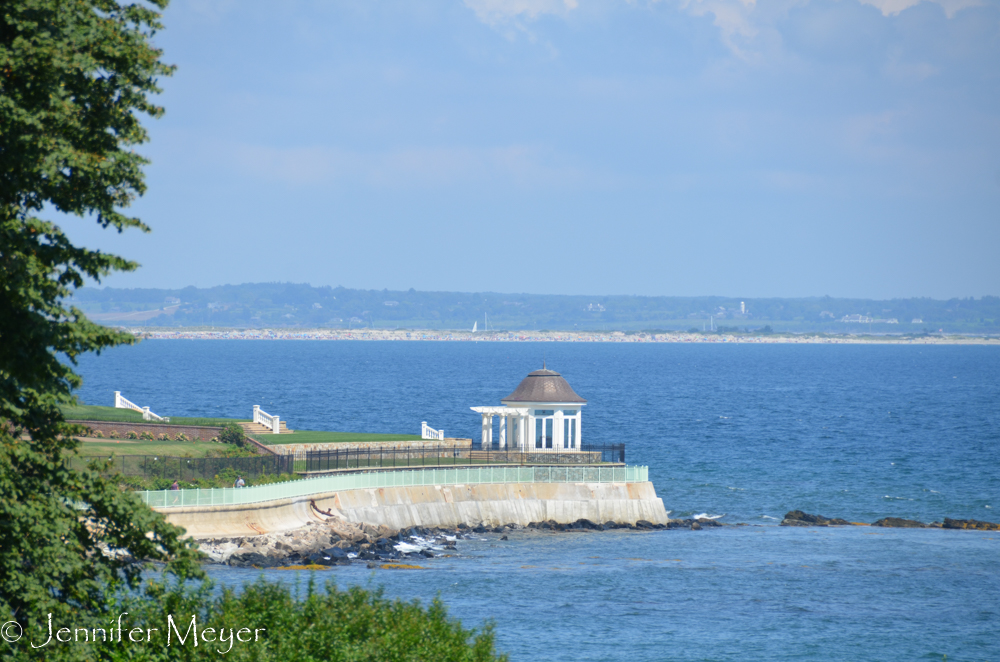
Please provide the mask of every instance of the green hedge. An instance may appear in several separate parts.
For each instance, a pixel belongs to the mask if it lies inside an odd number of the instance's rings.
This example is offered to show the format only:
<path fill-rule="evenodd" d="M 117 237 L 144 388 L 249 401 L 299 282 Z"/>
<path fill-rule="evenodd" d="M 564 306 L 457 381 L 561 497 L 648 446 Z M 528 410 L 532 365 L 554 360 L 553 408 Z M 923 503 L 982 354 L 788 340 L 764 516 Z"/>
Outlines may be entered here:
<path fill-rule="evenodd" d="M 8 649 L 14 661 L 47 659 L 58 662 L 82 659 L 147 661 L 151 662 L 207 660 L 297 662 L 343 661 L 428 662 L 479 662 L 508 659 L 496 651 L 491 623 L 479 630 L 466 629 L 456 620 L 448 617 L 446 608 L 437 598 L 425 607 L 416 601 L 388 600 L 380 590 L 371 591 L 355 587 L 342 592 L 331 583 L 319 589 L 311 578 L 302 599 L 296 599 L 286 585 L 260 580 L 239 590 L 216 590 L 207 582 L 194 589 L 167 588 L 156 582 L 147 586 L 144 595 L 128 597 L 90 626 L 103 627 L 117 623 L 118 614 L 128 612 L 122 619 L 123 641 L 89 642 L 52 643 L 40 649 L 31 649 L 30 641 L 39 645 L 47 639 L 47 623 L 32 624 L 24 629 L 24 637 Z M 200 639 L 194 646 L 192 616 Z M 136 641 L 129 641 L 129 632 L 137 632 Z M 56 623 L 55 628 L 75 625 Z"/>

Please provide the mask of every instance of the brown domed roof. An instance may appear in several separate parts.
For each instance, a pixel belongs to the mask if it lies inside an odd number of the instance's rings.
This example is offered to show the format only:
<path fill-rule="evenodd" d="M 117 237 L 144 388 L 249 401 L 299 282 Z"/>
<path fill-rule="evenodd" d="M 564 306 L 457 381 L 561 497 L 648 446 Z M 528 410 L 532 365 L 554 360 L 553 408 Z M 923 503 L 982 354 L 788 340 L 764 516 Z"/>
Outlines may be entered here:
<path fill-rule="evenodd" d="M 586 403 L 587 401 L 574 392 L 568 383 L 559 373 L 544 368 L 530 373 L 518 386 L 513 393 L 502 399 L 502 402 L 573 403 Z"/>

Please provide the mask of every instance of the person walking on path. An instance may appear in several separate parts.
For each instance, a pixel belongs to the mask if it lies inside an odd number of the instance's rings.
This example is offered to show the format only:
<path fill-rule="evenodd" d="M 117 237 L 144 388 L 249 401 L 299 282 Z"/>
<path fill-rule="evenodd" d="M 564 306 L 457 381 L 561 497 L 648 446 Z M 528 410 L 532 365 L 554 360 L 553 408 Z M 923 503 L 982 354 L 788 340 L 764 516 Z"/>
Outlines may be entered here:
<path fill-rule="evenodd" d="M 234 488 L 241 488 L 245 486 L 245 483 L 242 477 L 243 476 L 239 476 L 234 484 Z"/>
<path fill-rule="evenodd" d="M 172 490 L 178 490 L 180 489 L 179 484 L 177 480 L 175 480 L 169 489 Z"/>

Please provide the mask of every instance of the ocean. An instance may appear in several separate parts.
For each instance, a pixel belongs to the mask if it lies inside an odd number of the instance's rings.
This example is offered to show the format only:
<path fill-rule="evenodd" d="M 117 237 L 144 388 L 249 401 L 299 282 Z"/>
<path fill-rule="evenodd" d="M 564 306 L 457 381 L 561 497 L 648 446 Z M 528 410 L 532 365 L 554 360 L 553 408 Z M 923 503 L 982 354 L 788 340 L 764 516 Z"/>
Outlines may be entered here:
<path fill-rule="evenodd" d="M 419 434 L 421 420 L 451 436 L 479 438 L 480 418 L 468 407 L 496 404 L 544 361 L 587 399 L 581 430 L 584 443 L 625 443 L 627 463 L 649 465 L 651 479 L 673 518 L 704 512 L 744 526 L 695 531 L 557 533 L 515 532 L 505 542 L 490 534 L 459 543 L 460 557 L 429 560 L 420 571 L 373 571 L 359 565 L 320 573 L 342 585 L 384 586 L 388 595 L 426 600 L 438 595 L 467 626 L 495 621 L 499 647 L 516 660 L 992 660 L 1000 658 L 1000 532 L 899 529 L 777 527 L 783 513 L 795 509 L 863 523 L 890 516 L 932 521 L 947 518 L 1000 520 L 1000 349 L 986 346 L 475 343 L 160 340 L 81 359 L 83 402 L 111 405 L 114 390 L 162 415 L 249 417 L 254 403 L 287 421 L 290 428 Z M 221 583 L 238 585 L 260 576 L 303 584 L 307 574 L 214 567 L 210 573 Z"/>

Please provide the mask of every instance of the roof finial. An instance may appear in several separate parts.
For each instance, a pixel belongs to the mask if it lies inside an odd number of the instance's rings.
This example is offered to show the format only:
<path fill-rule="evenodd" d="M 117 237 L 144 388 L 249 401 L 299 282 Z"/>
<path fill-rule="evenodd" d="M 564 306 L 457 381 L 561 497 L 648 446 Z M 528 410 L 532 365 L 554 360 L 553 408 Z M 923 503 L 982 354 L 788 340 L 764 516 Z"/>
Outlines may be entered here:
<path fill-rule="evenodd" d="M 546 368 L 546 364 L 544 354 L 543 356 L 543 370 L 547 369 Z"/>

